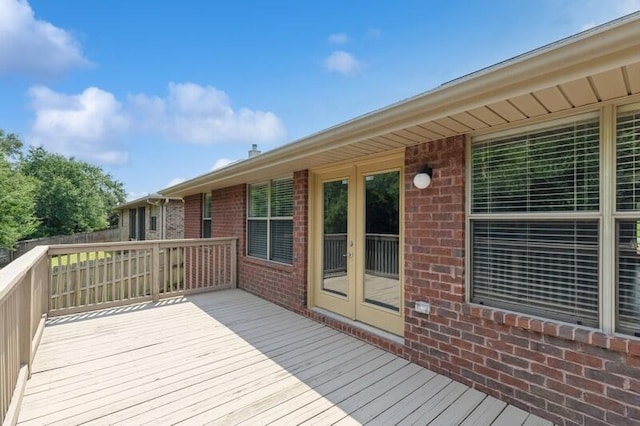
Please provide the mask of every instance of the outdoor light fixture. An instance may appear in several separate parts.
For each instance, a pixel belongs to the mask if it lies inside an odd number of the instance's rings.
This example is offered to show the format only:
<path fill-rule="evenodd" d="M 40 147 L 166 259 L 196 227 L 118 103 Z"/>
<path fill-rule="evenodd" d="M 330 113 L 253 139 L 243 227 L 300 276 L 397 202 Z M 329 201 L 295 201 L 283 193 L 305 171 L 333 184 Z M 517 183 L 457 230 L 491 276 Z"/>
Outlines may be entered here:
<path fill-rule="evenodd" d="M 416 188 L 421 189 L 426 189 L 431 184 L 432 178 L 432 169 L 426 166 L 420 169 L 413 179 L 413 183 Z"/>

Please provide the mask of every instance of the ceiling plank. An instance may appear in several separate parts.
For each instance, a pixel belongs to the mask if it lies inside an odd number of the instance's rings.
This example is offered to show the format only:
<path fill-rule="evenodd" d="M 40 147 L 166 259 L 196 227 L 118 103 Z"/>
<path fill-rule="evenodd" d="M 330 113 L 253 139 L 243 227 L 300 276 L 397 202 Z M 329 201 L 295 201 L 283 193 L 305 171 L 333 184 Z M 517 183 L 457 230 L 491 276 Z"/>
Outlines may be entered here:
<path fill-rule="evenodd" d="M 597 103 L 598 100 L 589 83 L 586 78 L 576 80 L 562 84 L 560 87 L 569 99 L 572 104 L 577 107 L 585 105 Z"/>
<path fill-rule="evenodd" d="M 627 91 L 621 67 L 612 70 L 596 74 L 592 76 L 592 80 L 602 100 L 607 100 L 622 97 L 627 95 Z"/>
<path fill-rule="evenodd" d="M 405 130 L 402 130 L 394 132 L 395 135 L 411 141 L 411 142 L 416 144 L 426 142 L 425 137 L 419 135 Z"/>
<path fill-rule="evenodd" d="M 634 94 L 640 93 L 640 62 L 632 64 L 626 66 L 626 73 L 627 75 L 631 93 Z"/>
<path fill-rule="evenodd" d="M 566 110 L 571 108 L 571 104 L 567 100 L 559 89 L 555 86 L 534 92 L 535 97 L 542 103 L 547 110 L 554 112 Z"/>
<path fill-rule="evenodd" d="M 428 140 L 436 140 L 442 138 L 442 135 L 440 135 L 436 133 L 418 125 L 419 126 L 413 126 L 408 128 L 407 131 L 417 134 L 427 139 Z"/>
<path fill-rule="evenodd" d="M 475 130 L 484 128 L 489 127 L 489 125 L 466 112 L 463 112 L 450 116 L 455 120 L 465 125 L 470 128 Z"/>
<path fill-rule="evenodd" d="M 421 125 L 423 127 L 436 133 L 441 134 L 445 137 L 451 136 L 456 134 L 456 132 L 435 122 L 431 121 L 433 122 L 426 122 Z"/>
<path fill-rule="evenodd" d="M 467 111 L 471 114 L 491 126 L 493 126 L 507 123 L 507 121 L 489 109 L 485 107 L 480 107 Z"/>
<path fill-rule="evenodd" d="M 506 101 L 503 100 L 498 102 L 487 105 L 490 109 L 494 111 L 505 119 L 510 122 L 521 120 L 527 118 L 524 114 L 523 114 L 517 109 Z"/>
<path fill-rule="evenodd" d="M 448 117 L 445 117 L 434 121 L 439 124 L 454 131 L 458 133 L 467 133 L 473 129 L 468 127 L 467 126 Z"/>
<path fill-rule="evenodd" d="M 526 94 L 509 99 L 512 104 L 529 117 L 534 117 L 546 114 L 549 112 L 530 94 Z"/>

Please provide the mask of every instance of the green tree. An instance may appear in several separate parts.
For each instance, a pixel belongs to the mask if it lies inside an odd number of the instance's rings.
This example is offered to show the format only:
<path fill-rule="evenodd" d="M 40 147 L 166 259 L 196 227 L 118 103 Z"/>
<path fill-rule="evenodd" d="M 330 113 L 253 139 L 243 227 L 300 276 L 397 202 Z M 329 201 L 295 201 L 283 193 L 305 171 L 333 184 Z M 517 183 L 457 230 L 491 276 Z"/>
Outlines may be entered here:
<path fill-rule="evenodd" d="M 19 158 L 22 143 L 16 135 L 12 134 L 7 135 L 0 129 L 0 247 L 11 249 L 18 240 L 34 232 L 38 224 L 34 211 L 36 189 L 37 185 L 34 179 L 23 175 L 19 170 L 16 163 L 9 160 Z"/>
<path fill-rule="evenodd" d="M 125 201 L 125 193 L 123 185 L 101 169 L 93 165 L 57 154 L 50 153 L 41 147 L 30 147 L 28 154 L 21 160 L 21 168 L 24 174 L 35 178 L 39 183 L 35 206 L 36 215 L 40 218 L 41 224 L 33 236 L 37 237 L 64 234 L 101 229 L 118 222 L 114 212 L 114 206 Z"/>

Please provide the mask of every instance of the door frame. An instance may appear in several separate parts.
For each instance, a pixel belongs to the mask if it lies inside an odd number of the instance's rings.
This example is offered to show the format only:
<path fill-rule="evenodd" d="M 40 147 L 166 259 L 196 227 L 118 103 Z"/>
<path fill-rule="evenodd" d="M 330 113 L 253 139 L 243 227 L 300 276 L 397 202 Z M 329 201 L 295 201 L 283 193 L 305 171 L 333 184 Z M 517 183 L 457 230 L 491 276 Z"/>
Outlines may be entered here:
<path fill-rule="evenodd" d="M 373 155 L 309 170 L 308 253 L 308 308 L 320 307 L 331 311 L 348 319 L 359 321 L 363 323 L 400 336 L 404 335 L 404 191 L 404 148 L 390 152 Z M 382 307 L 363 303 L 364 261 L 364 222 L 361 218 L 364 213 L 364 190 L 359 180 L 364 174 L 375 174 L 387 172 L 397 169 L 400 173 L 399 210 L 399 280 L 400 288 L 398 313 Z M 356 247 L 360 251 L 350 263 L 351 270 L 348 269 L 350 302 L 343 297 L 321 291 L 322 273 L 322 229 L 321 222 L 323 218 L 321 195 L 317 192 L 320 184 L 319 177 L 324 181 L 337 179 L 341 176 L 350 177 L 349 201 L 348 228 L 348 239 L 354 239 Z M 360 237 L 363 241 L 356 241 Z M 345 304 L 352 303 L 351 307 Z"/>

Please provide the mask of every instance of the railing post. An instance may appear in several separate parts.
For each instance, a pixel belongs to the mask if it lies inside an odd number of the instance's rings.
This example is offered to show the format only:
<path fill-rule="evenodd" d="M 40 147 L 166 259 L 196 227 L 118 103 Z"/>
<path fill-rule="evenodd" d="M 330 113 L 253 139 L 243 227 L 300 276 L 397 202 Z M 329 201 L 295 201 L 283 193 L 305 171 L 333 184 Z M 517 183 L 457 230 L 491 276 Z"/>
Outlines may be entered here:
<path fill-rule="evenodd" d="M 76 267 L 75 274 L 76 279 L 75 286 L 75 306 L 77 307 L 81 306 L 82 302 L 82 285 L 81 278 L 80 265 L 81 253 L 77 253 L 77 260 L 75 264 L 75 269 Z M 72 265 L 67 264 L 67 267 L 70 272 Z"/>
<path fill-rule="evenodd" d="M 151 288 L 152 296 L 154 303 L 159 301 L 160 286 L 160 282 L 161 278 L 159 265 L 160 265 L 159 259 L 160 253 L 160 248 L 158 243 L 155 243 L 152 248 L 152 259 L 151 284 Z"/>
<path fill-rule="evenodd" d="M 51 310 L 52 288 L 52 270 L 53 272 L 52 262 L 51 258 L 48 253 L 48 248 L 47 253 L 45 257 L 46 260 L 45 265 L 46 267 L 43 272 L 45 275 L 43 279 L 45 280 L 44 284 L 44 288 L 42 290 L 41 313 L 48 317 L 49 311 Z"/>
<path fill-rule="evenodd" d="M 237 240 L 232 238 L 231 245 L 231 254 L 230 259 L 231 265 L 231 282 L 232 288 L 237 288 Z"/>

